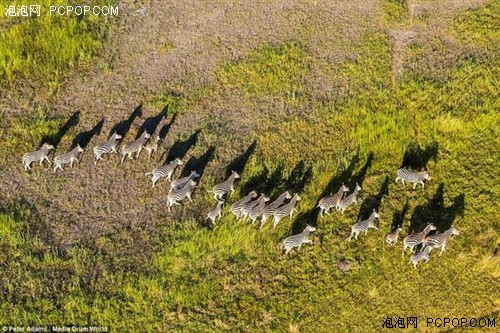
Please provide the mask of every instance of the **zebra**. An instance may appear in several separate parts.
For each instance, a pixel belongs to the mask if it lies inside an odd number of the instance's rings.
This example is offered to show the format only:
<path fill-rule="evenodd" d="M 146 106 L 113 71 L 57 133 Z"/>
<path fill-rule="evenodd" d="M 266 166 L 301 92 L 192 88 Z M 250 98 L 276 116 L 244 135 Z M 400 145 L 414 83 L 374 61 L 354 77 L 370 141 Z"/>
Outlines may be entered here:
<path fill-rule="evenodd" d="M 73 163 L 74 162 L 79 163 L 78 154 L 84 151 L 84 150 L 79 144 L 69 152 L 61 155 L 56 156 L 54 160 L 55 166 L 53 172 L 56 173 L 57 169 L 64 171 L 63 167 L 62 169 L 62 164 L 65 164 L 70 163 L 70 167 L 72 167 Z"/>
<path fill-rule="evenodd" d="M 93 148 L 93 152 L 95 157 L 95 161 L 94 164 L 96 165 L 98 161 L 102 159 L 102 154 L 107 154 L 112 152 L 118 154 L 116 150 L 117 144 L 117 140 L 123 139 L 121 138 L 123 137 L 115 132 L 111 136 L 107 142 L 98 145 Z"/>
<path fill-rule="evenodd" d="M 192 201 L 191 195 L 195 188 L 196 188 L 197 184 L 194 180 L 189 180 L 189 182 L 183 187 L 177 190 L 169 192 L 167 196 L 167 204 L 168 210 L 170 213 L 172 205 L 180 205 L 179 201 L 181 201 L 185 198 L 188 198 L 191 203 Z"/>
<path fill-rule="evenodd" d="M 350 190 L 345 186 L 343 182 L 341 186 L 339 189 L 335 194 L 321 198 L 317 206 L 318 207 L 320 208 L 320 213 L 321 217 L 323 217 L 323 213 L 329 214 L 330 209 L 337 206 L 342 198 L 343 200 L 344 193 L 348 192 Z"/>
<path fill-rule="evenodd" d="M 280 247 L 281 248 L 285 250 L 285 255 L 289 253 L 294 247 L 298 247 L 298 250 L 300 250 L 302 244 L 306 243 L 313 244 L 313 241 L 308 239 L 309 237 L 310 232 L 312 232 L 316 231 L 316 228 L 309 225 L 307 225 L 303 231 L 301 233 L 287 237 L 283 242 Z"/>
<path fill-rule="evenodd" d="M 257 198 L 258 195 L 256 191 L 250 191 L 246 196 L 239 200 L 233 203 L 230 208 L 231 213 L 232 213 L 238 218 L 240 217 L 241 211 L 241 210 L 245 204 L 251 201 L 256 198 Z"/>
<path fill-rule="evenodd" d="M 360 232 L 364 231 L 366 235 L 369 228 L 378 229 L 376 230 L 380 229 L 374 225 L 375 219 L 381 217 L 378 213 L 374 208 L 373 211 L 368 219 L 365 220 L 354 224 L 351 228 L 351 233 L 349 238 L 349 242 L 351 240 L 352 236 L 354 236 L 356 241 Z"/>
<path fill-rule="evenodd" d="M 349 206 L 358 204 L 357 203 L 357 196 L 358 192 L 362 190 L 362 189 L 357 182 L 354 191 L 349 195 L 343 199 L 340 200 L 336 207 L 338 211 L 339 211 L 343 214 L 345 213 L 344 212 Z"/>
<path fill-rule="evenodd" d="M 29 170 L 32 168 L 30 166 L 32 162 L 34 162 L 39 161 L 41 166 L 42 165 L 44 160 L 46 160 L 49 164 L 50 165 L 51 163 L 48 157 L 48 155 L 53 148 L 54 150 L 54 146 L 48 143 L 44 143 L 40 149 L 36 151 L 32 152 L 29 152 L 23 155 L 22 161 L 25 171 Z"/>
<path fill-rule="evenodd" d="M 399 235 L 402 230 L 402 228 L 400 227 L 393 232 L 387 235 L 386 236 L 386 242 L 392 245 L 394 245 L 397 243 L 399 236 Z"/>
<path fill-rule="evenodd" d="M 414 263 L 413 264 L 416 270 L 417 269 L 417 265 L 420 261 L 424 260 L 424 262 L 428 262 L 430 258 L 429 253 L 430 255 L 431 248 L 427 246 L 417 253 L 413 253 L 410 257 L 410 263 Z"/>
<path fill-rule="evenodd" d="M 252 225 L 254 225 L 259 216 L 262 214 L 263 209 L 264 209 L 266 204 L 270 199 L 268 196 L 262 195 L 258 204 L 251 209 L 248 215 L 252 222 Z"/>
<path fill-rule="evenodd" d="M 438 248 L 441 247 L 441 252 L 440 250 L 439 257 L 445 250 L 446 246 L 448 242 L 451 238 L 452 236 L 459 235 L 459 231 L 456 228 L 452 227 L 451 228 L 447 230 L 442 233 L 429 236 L 425 238 L 422 245 L 425 247 L 426 246 L 430 248 L 429 252 L 431 252 L 434 248 Z"/>
<path fill-rule="evenodd" d="M 277 225 L 281 219 L 285 218 L 288 216 L 292 219 L 293 213 L 296 209 L 295 205 L 296 206 L 297 202 L 301 199 L 299 195 L 295 194 L 292 198 L 290 202 L 277 208 L 273 216 L 273 230 Z"/>
<path fill-rule="evenodd" d="M 205 220 L 210 220 L 212 224 L 216 224 L 217 219 L 220 219 L 222 215 L 222 206 L 224 203 L 224 201 L 220 200 L 218 201 L 217 202 L 216 207 L 211 211 L 207 213 L 207 219 Z"/>
<path fill-rule="evenodd" d="M 218 184 L 213 187 L 212 191 L 216 200 L 222 199 L 226 196 L 229 197 L 230 193 L 234 191 L 234 184 L 235 180 L 240 178 L 240 176 L 237 172 L 233 171 L 229 178 L 226 180 Z"/>
<path fill-rule="evenodd" d="M 254 207 L 258 206 L 265 199 L 264 204 L 265 206 L 265 202 L 269 201 L 269 196 L 268 198 L 265 194 L 261 194 L 259 197 L 254 200 L 248 201 L 247 203 L 243 204 L 240 210 L 240 213 L 239 218 L 245 220 L 248 216 Z"/>
<path fill-rule="evenodd" d="M 404 254 L 407 248 L 409 248 L 413 252 L 414 248 L 418 245 L 422 243 L 427 235 L 428 234 L 433 230 L 436 230 L 436 227 L 432 224 L 428 224 L 422 231 L 410 234 L 404 238 L 403 243 L 403 247 L 402 256 L 404 256 Z"/>
<path fill-rule="evenodd" d="M 409 170 L 405 168 L 401 168 L 397 170 L 397 176 L 395 180 L 396 184 L 400 179 L 404 186 L 405 185 L 405 181 L 411 183 L 413 183 L 413 189 L 415 189 L 417 185 L 417 184 L 421 184 L 423 189 L 425 188 L 424 181 L 425 180 L 429 181 L 432 179 L 427 171 L 414 172 Z"/>
<path fill-rule="evenodd" d="M 179 189 L 186 185 L 190 180 L 193 180 L 201 176 L 195 171 L 191 171 L 190 175 L 189 175 L 185 177 L 174 180 L 171 181 L 170 191 Z"/>
<path fill-rule="evenodd" d="M 262 213 L 261 222 L 260 228 L 262 228 L 269 217 L 273 216 L 277 208 L 282 205 L 286 199 L 291 199 L 292 195 L 287 191 L 286 191 L 280 195 L 277 199 L 265 207 Z"/>
<path fill-rule="evenodd" d="M 158 147 L 158 146 L 162 140 L 160 136 L 158 134 L 155 138 L 155 140 L 150 140 L 147 145 L 144 146 L 144 148 L 148 153 L 148 159 L 152 159 L 151 158 L 152 155 L 157 153 Z"/>
<path fill-rule="evenodd" d="M 152 188 L 153 188 L 158 180 L 163 177 L 167 178 L 169 182 L 178 165 L 183 165 L 183 163 L 181 159 L 177 158 L 176 159 L 172 161 L 168 164 L 157 167 L 151 172 L 146 173 L 145 175 L 147 176 L 152 175 Z M 188 183 L 186 181 L 186 183 L 184 185 Z"/>
<path fill-rule="evenodd" d="M 122 156 L 121 163 L 122 165 L 124 161 L 127 156 L 132 159 L 133 159 L 133 153 L 137 152 L 136 157 L 137 158 L 138 158 L 146 142 L 150 137 L 150 134 L 145 131 L 144 131 L 139 138 L 133 141 L 126 144 L 122 147 Z"/>

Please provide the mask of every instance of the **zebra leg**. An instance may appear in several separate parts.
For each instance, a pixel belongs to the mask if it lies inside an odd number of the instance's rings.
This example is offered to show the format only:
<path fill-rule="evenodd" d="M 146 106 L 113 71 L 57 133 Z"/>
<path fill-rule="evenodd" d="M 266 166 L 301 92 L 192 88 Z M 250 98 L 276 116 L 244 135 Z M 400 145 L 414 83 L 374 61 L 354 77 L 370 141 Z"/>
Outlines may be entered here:
<path fill-rule="evenodd" d="M 423 181 L 419 182 L 422 184 L 422 189 L 425 189 L 425 186 Z"/>
<path fill-rule="evenodd" d="M 123 164 L 126 156 L 126 154 L 124 154 L 122 155 L 121 164 Z"/>
<path fill-rule="evenodd" d="M 399 182 L 397 181 L 401 179 L 400 178 L 398 175 L 395 180 L 395 183 Z"/>
<path fill-rule="evenodd" d="M 438 256 L 442 256 L 441 255 L 445 250 L 445 246 L 444 244 L 441 248 L 441 250 Z"/>
<path fill-rule="evenodd" d="M 413 188 L 414 189 L 417 187 L 415 186 L 419 183 L 414 183 Z"/>
<path fill-rule="evenodd" d="M 45 156 L 44 158 L 49 164 L 50 166 L 52 164 L 49 158 L 47 157 L 49 156 Z"/>
<path fill-rule="evenodd" d="M 42 158 L 41 160 L 40 158 L 39 165 L 41 166 L 43 164 L 44 158 Z"/>
<path fill-rule="evenodd" d="M 191 197 L 191 193 L 187 193 L 186 196 L 189 200 L 190 202 L 194 202 L 193 201 Z"/>

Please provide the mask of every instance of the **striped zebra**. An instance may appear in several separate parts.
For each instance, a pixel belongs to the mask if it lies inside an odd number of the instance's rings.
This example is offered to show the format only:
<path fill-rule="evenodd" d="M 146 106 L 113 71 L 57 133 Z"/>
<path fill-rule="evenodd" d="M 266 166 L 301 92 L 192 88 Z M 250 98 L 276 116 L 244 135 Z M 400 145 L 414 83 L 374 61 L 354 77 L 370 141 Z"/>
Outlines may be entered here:
<path fill-rule="evenodd" d="M 84 151 L 79 144 L 69 152 L 55 157 L 54 162 L 55 166 L 53 172 L 56 173 L 57 169 L 64 171 L 62 167 L 63 163 L 64 164 L 70 163 L 70 167 L 71 167 L 73 166 L 73 162 L 79 163 L 78 155 Z"/>
<path fill-rule="evenodd" d="M 410 257 L 410 263 L 414 263 L 413 264 L 416 270 L 417 268 L 417 266 L 420 261 L 428 262 L 430 258 L 429 253 L 430 255 L 431 248 L 429 247 L 424 247 L 421 251 L 417 253 L 413 253 Z"/>
<path fill-rule="evenodd" d="M 39 161 L 41 166 L 42 165 L 44 160 L 46 160 L 49 164 L 50 165 L 51 163 L 48 157 L 48 155 L 53 148 L 54 150 L 54 146 L 50 144 L 46 143 L 44 143 L 40 149 L 36 151 L 32 152 L 25 153 L 23 156 L 22 161 L 25 171 L 29 170 L 31 169 L 30 165 L 34 162 Z"/>
<path fill-rule="evenodd" d="M 255 225 L 255 223 L 259 216 L 261 215 L 266 204 L 270 199 L 268 196 L 262 195 L 258 204 L 251 209 L 248 215 L 248 216 L 252 222 L 252 225 Z"/>
<path fill-rule="evenodd" d="M 188 176 L 174 180 L 171 181 L 170 191 L 175 190 L 177 190 L 185 186 L 190 180 L 194 180 L 200 176 L 196 171 L 191 171 L 191 172 Z"/>
<path fill-rule="evenodd" d="M 245 204 L 253 200 L 258 197 L 258 195 L 256 191 L 250 191 L 246 196 L 239 200 L 233 203 L 230 208 L 231 213 L 232 213 L 238 218 L 240 217 L 241 211 L 241 210 Z"/>
<path fill-rule="evenodd" d="M 287 237 L 283 242 L 280 247 L 285 250 L 285 255 L 289 253 L 292 249 L 296 247 L 297 247 L 299 251 L 302 245 L 303 244 L 307 243 L 309 244 L 313 244 L 313 240 L 309 240 L 309 236 L 310 232 L 312 232 L 316 231 L 316 228 L 309 225 L 306 226 L 306 227 L 301 233 Z"/>
<path fill-rule="evenodd" d="M 351 233 L 349 238 L 349 242 L 354 235 L 355 240 L 357 240 L 360 232 L 364 231 L 365 235 L 366 235 L 369 228 L 378 229 L 380 229 L 374 225 L 375 219 L 379 218 L 380 217 L 378 213 L 377 213 L 375 209 L 373 209 L 373 211 L 368 219 L 365 220 L 354 224 L 351 228 Z"/>
<path fill-rule="evenodd" d="M 424 181 L 425 180 L 429 181 L 432 179 L 427 171 L 414 172 L 409 170 L 405 168 L 401 168 L 397 170 L 397 176 L 395 180 L 396 184 L 400 179 L 404 186 L 405 185 L 405 181 L 411 183 L 413 183 L 413 189 L 415 189 L 417 185 L 417 184 L 421 184 L 423 189 L 425 188 Z"/>
<path fill-rule="evenodd" d="M 386 236 L 386 242 L 390 244 L 390 245 L 394 245 L 397 243 L 399 236 L 399 235 L 402 230 L 402 228 L 400 227 L 393 232 L 387 235 Z"/>
<path fill-rule="evenodd" d="M 192 201 L 191 195 L 195 188 L 196 188 L 197 184 L 194 180 L 190 180 L 185 186 L 177 190 L 169 192 L 167 196 L 167 204 L 168 210 L 170 213 L 172 205 L 180 205 L 179 201 L 180 203 L 184 198 L 188 198 L 191 203 Z"/>
<path fill-rule="evenodd" d="M 224 201 L 220 201 L 222 200 L 218 201 L 217 202 L 216 206 L 211 212 L 210 210 L 207 214 L 207 219 L 205 220 L 210 220 L 213 225 L 215 225 L 218 218 L 219 220 L 222 216 L 222 207 L 224 203 Z"/>
<path fill-rule="evenodd" d="M 155 140 L 150 140 L 144 147 L 148 154 L 148 159 L 152 159 L 151 158 L 152 155 L 157 153 L 158 147 L 159 145 L 162 141 L 161 137 L 158 134 L 155 138 Z"/>
<path fill-rule="evenodd" d="M 98 145 L 93 148 L 93 152 L 95 157 L 95 161 L 94 164 L 96 165 L 98 161 L 102 159 L 102 155 L 105 154 L 114 153 L 118 154 L 117 150 L 116 149 L 118 143 L 117 140 L 119 140 L 123 137 L 115 132 L 111 136 L 107 142 Z"/>
<path fill-rule="evenodd" d="M 277 208 L 273 216 L 273 229 L 275 228 L 282 219 L 288 217 L 292 218 L 293 214 L 293 213 L 296 209 L 296 205 L 299 200 L 301 199 L 299 195 L 295 194 L 292 198 L 290 202 Z"/>
<path fill-rule="evenodd" d="M 426 246 L 430 248 L 429 252 L 430 252 L 435 248 L 441 248 L 441 250 L 439 254 L 440 257 L 443 252 L 444 252 L 447 244 L 451 238 L 452 236 L 459 235 L 459 231 L 456 228 L 452 227 L 451 228 L 447 230 L 442 233 L 429 236 L 426 237 L 423 242 L 422 246 Z"/>
<path fill-rule="evenodd" d="M 354 191 L 349 195 L 343 199 L 341 199 L 337 205 L 337 210 L 344 214 L 344 212 L 349 206 L 354 205 L 354 207 L 357 203 L 357 198 L 358 192 L 362 190 L 362 189 L 357 182 Z"/>
<path fill-rule="evenodd" d="M 135 140 L 124 145 L 121 150 L 122 154 L 121 165 L 124 161 L 127 156 L 131 159 L 133 159 L 133 154 L 136 153 L 136 158 L 138 158 L 146 142 L 150 137 L 150 134 L 145 131 L 144 131 L 139 138 Z"/>
<path fill-rule="evenodd" d="M 235 180 L 240 178 L 240 176 L 237 172 L 233 171 L 229 178 L 226 180 L 218 184 L 213 187 L 212 191 L 216 200 L 225 199 L 223 198 L 227 197 L 227 199 L 234 190 L 234 184 Z"/>
<path fill-rule="evenodd" d="M 263 209 L 261 220 L 261 224 L 260 228 L 262 228 L 266 222 L 269 217 L 273 216 L 276 211 L 276 209 L 282 205 L 286 199 L 291 199 L 292 195 L 287 191 L 286 191 L 280 195 L 276 200 L 272 202 Z"/>
<path fill-rule="evenodd" d="M 259 197 L 254 200 L 249 201 L 242 206 L 240 210 L 240 214 L 239 218 L 243 220 L 244 222 L 248 216 L 253 208 L 260 204 L 263 199 L 265 198 L 269 199 L 265 194 L 261 194 Z M 264 205 L 266 201 L 265 200 Z"/>
<path fill-rule="evenodd" d="M 415 248 L 415 247 L 423 243 L 423 242 L 425 238 L 431 231 L 436 230 L 436 227 L 432 224 L 428 224 L 422 231 L 410 234 L 404 238 L 403 243 L 403 247 L 402 256 L 404 256 L 404 254 L 407 248 L 411 248 L 410 249 L 412 253 Z"/>
<path fill-rule="evenodd" d="M 321 198 L 317 206 L 318 207 L 320 208 L 320 213 L 321 217 L 323 217 L 323 213 L 329 214 L 330 209 L 336 207 L 343 198 L 344 194 L 345 193 L 349 191 L 348 187 L 346 187 L 343 182 L 341 186 L 339 189 L 335 194 Z"/>
<path fill-rule="evenodd" d="M 178 165 L 183 165 L 183 162 L 178 158 L 175 159 L 168 164 L 157 167 L 151 172 L 146 173 L 145 175 L 147 176 L 152 175 L 152 187 L 154 187 L 156 183 L 159 179 L 163 177 L 168 179 L 168 181 L 171 181 L 171 178 L 176 169 Z"/>

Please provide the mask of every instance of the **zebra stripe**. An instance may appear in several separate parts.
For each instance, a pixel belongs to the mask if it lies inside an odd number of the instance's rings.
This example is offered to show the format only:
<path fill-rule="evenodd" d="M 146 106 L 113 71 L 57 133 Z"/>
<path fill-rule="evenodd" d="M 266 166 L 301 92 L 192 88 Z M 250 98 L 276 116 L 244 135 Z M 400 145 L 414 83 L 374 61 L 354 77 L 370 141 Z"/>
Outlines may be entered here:
<path fill-rule="evenodd" d="M 233 203 L 230 208 L 231 213 L 232 213 L 238 218 L 239 218 L 241 214 L 241 210 L 245 204 L 251 201 L 257 197 L 258 195 L 256 191 L 251 191 L 251 192 L 241 199 Z"/>
<path fill-rule="evenodd" d="M 362 190 L 362 189 L 357 182 L 354 191 L 349 195 L 345 198 L 339 201 L 337 205 L 337 210 L 344 214 L 344 212 L 349 206 L 354 205 L 354 207 L 357 203 L 357 196 L 358 192 Z"/>
<path fill-rule="evenodd" d="M 423 189 L 424 187 L 425 189 L 424 180 L 426 180 L 430 181 L 431 179 L 427 171 L 414 172 L 409 170 L 405 168 L 401 168 L 397 170 L 397 176 L 395 180 L 396 184 L 400 179 L 404 186 L 405 185 L 405 181 L 411 183 L 413 183 L 413 189 L 415 189 L 417 184 L 421 184 Z"/>
<path fill-rule="evenodd" d="M 93 148 L 94 156 L 95 156 L 95 160 L 94 164 L 97 164 L 98 161 L 102 159 L 102 155 L 112 153 L 112 152 L 118 154 L 116 150 L 117 144 L 118 144 L 117 140 L 121 140 L 122 136 L 114 132 L 107 142 L 98 145 Z"/>
<path fill-rule="evenodd" d="M 148 159 L 152 159 L 151 158 L 152 155 L 157 153 L 158 147 L 160 143 L 161 142 L 163 141 L 160 136 L 156 135 L 155 140 L 151 140 L 144 148 L 148 153 Z"/>
<path fill-rule="evenodd" d="M 57 169 L 64 171 L 62 167 L 63 163 L 64 164 L 70 163 L 70 167 L 71 167 L 73 166 L 73 162 L 79 163 L 79 159 L 78 158 L 79 153 L 83 152 L 83 148 L 78 144 L 76 147 L 69 152 L 68 153 L 56 156 L 54 160 L 55 166 L 53 172 L 56 173 Z"/>
<path fill-rule="evenodd" d="M 360 232 L 364 231 L 366 235 L 369 228 L 378 229 L 376 230 L 380 229 L 374 225 L 374 223 L 375 219 L 380 217 L 378 213 L 374 209 L 372 213 L 369 218 L 363 221 L 354 224 L 351 228 L 351 233 L 349 238 L 349 242 L 354 235 L 355 239 L 356 241 Z"/>
<path fill-rule="evenodd" d="M 262 195 L 258 204 L 251 209 L 248 215 L 252 222 L 252 225 L 254 225 L 256 221 L 261 214 L 266 204 L 270 199 L 268 196 Z"/>
<path fill-rule="evenodd" d="M 137 153 L 135 158 L 138 158 L 146 142 L 150 137 L 151 136 L 147 132 L 143 132 L 141 136 L 137 139 L 129 143 L 125 144 L 122 148 L 122 156 L 121 163 L 122 165 L 124 161 L 127 156 L 131 159 L 133 159 L 133 153 Z"/>
<path fill-rule="evenodd" d="M 405 237 L 403 241 L 403 249 L 402 256 L 404 256 L 404 254 L 407 248 L 409 248 L 413 252 L 414 248 L 423 242 L 428 233 L 433 230 L 436 230 L 436 227 L 432 224 L 428 224 L 421 232 L 413 233 Z"/>
<path fill-rule="evenodd" d="M 447 230 L 440 234 L 437 234 L 429 236 L 424 239 L 423 244 L 424 248 L 426 246 L 430 248 L 430 252 L 435 248 L 441 248 L 441 250 L 439 254 L 440 257 L 443 252 L 444 252 L 447 244 L 451 238 L 452 236 L 459 235 L 459 231 L 456 228 L 452 227 L 451 228 Z"/>
<path fill-rule="evenodd" d="M 430 255 L 430 247 L 424 247 L 420 252 L 412 254 L 410 257 L 410 261 L 409 262 L 413 263 L 415 269 L 417 269 L 417 266 L 420 261 L 428 262 L 430 258 L 429 253 Z"/>
<path fill-rule="evenodd" d="M 224 202 L 225 201 L 218 201 L 215 208 L 211 211 L 207 213 L 207 220 L 210 220 L 212 224 L 216 224 L 217 219 L 220 219 L 222 215 L 222 206 Z"/>
<path fill-rule="evenodd" d="M 48 157 L 48 155 L 53 148 L 54 150 L 54 146 L 50 144 L 46 143 L 44 143 L 40 149 L 36 151 L 32 152 L 25 153 L 23 156 L 22 161 L 25 171 L 31 169 L 30 165 L 34 162 L 39 161 L 41 166 L 42 165 L 44 160 L 46 160 L 49 164 L 50 165 L 51 163 Z"/>
<path fill-rule="evenodd" d="M 191 203 L 192 201 L 191 195 L 194 190 L 196 187 L 196 182 L 192 180 L 190 180 L 185 186 L 178 190 L 169 192 L 167 196 L 167 203 L 168 211 L 171 211 L 171 207 L 175 204 L 176 205 L 180 205 L 180 203 L 178 203 L 184 199 L 184 198 L 188 198 Z"/>
<path fill-rule="evenodd" d="M 323 217 L 323 213 L 329 214 L 330 209 L 337 206 L 342 198 L 343 200 L 344 193 L 348 192 L 350 190 L 345 186 L 343 182 L 341 186 L 339 189 L 335 194 L 321 198 L 319 201 L 318 206 L 316 206 L 320 208 L 320 213 L 321 217 Z"/>
<path fill-rule="evenodd" d="M 283 242 L 280 247 L 285 250 L 285 254 L 288 254 L 291 250 L 292 249 L 296 247 L 300 250 L 302 244 L 306 243 L 313 244 L 312 240 L 308 240 L 310 232 L 312 232 L 316 231 L 316 228 L 311 226 L 307 225 L 305 229 L 301 233 L 287 237 Z"/>
<path fill-rule="evenodd" d="M 299 195 L 295 194 L 289 203 L 284 205 L 277 208 L 274 214 L 273 223 L 273 228 L 275 228 L 280 221 L 284 218 L 288 217 L 288 215 L 291 219 L 296 208 L 295 207 L 296 203 L 301 199 Z"/>
<path fill-rule="evenodd" d="M 233 171 L 231 175 L 228 179 L 223 182 L 216 185 L 214 187 L 212 190 L 215 199 L 218 200 L 224 199 L 225 197 L 229 197 L 230 193 L 234 191 L 234 184 L 235 180 L 240 178 L 240 175 L 236 172 Z"/>
<path fill-rule="evenodd" d="M 168 179 L 168 181 L 171 181 L 171 178 L 176 169 L 178 165 L 183 165 L 183 162 L 178 158 L 175 159 L 168 164 L 167 165 L 163 165 L 152 170 L 154 171 L 150 172 L 149 172 L 145 174 L 147 176 L 152 175 L 152 187 L 154 187 L 156 183 L 159 179 L 163 177 Z"/>
<path fill-rule="evenodd" d="M 171 181 L 170 191 L 175 190 L 177 190 L 183 187 L 191 180 L 193 180 L 199 177 L 200 175 L 195 171 L 191 171 L 190 175 L 189 175 L 185 177 L 181 178 Z"/>
<path fill-rule="evenodd" d="M 263 226 L 266 222 L 268 218 L 274 215 L 278 207 L 279 207 L 283 204 L 286 199 L 291 199 L 292 195 L 287 191 L 286 191 L 280 195 L 277 199 L 265 207 L 262 213 L 261 224 L 260 228 L 264 227 Z"/>
<path fill-rule="evenodd" d="M 397 228 L 394 232 L 387 235 L 386 236 L 386 242 L 392 245 L 394 245 L 397 243 L 399 236 L 399 235 L 402 230 L 402 228 Z"/>

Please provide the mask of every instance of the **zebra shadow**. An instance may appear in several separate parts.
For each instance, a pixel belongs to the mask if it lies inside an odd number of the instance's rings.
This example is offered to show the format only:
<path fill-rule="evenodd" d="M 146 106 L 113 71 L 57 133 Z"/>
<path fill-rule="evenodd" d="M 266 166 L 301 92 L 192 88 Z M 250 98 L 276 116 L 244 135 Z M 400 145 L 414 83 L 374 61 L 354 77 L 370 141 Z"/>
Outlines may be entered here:
<path fill-rule="evenodd" d="M 277 186 L 280 191 L 288 190 L 294 193 L 298 193 L 302 192 L 306 185 L 310 182 L 313 177 L 312 167 L 311 165 L 307 166 L 305 162 L 302 160 L 300 160 L 291 171 L 286 180 L 281 186 Z"/>
<path fill-rule="evenodd" d="M 450 206 L 445 207 L 444 202 L 444 184 L 441 183 L 432 198 L 427 202 L 415 208 L 410 220 L 409 232 L 422 230 L 428 222 L 435 225 L 438 231 L 442 232 L 449 229 L 457 216 L 462 216 L 465 208 L 465 195 L 462 193 L 453 198 Z"/>
<path fill-rule="evenodd" d="M 125 137 L 130 129 L 131 126 L 135 119 L 138 118 L 142 117 L 142 108 L 143 106 L 141 102 L 134 110 L 127 119 L 124 120 L 114 125 L 111 129 L 108 136 L 108 140 L 115 132 L 118 134 L 122 136 L 122 142 Z"/>
<path fill-rule="evenodd" d="M 202 177 L 208 164 L 213 160 L 215 151 L 215 146 L 210 146 L 204 154 L 199 157 L 195 157 L 193 156 L 186 162 L 184 167 L 181 173 L 181 177 L 188 176 L 192 171 L 196 171 L 199 175 L 198 179 L 200 180 Z"/>
<path fill-rule="evenodd" d="M 254 152 L 258 143 L 255 139 L 242 154 L 238 156 L 230 162 L 228 166 L 226 167 L 225 174 L 226 179 L 231 175 L 233 171 L 237 172 L 241 176 L 248 162 L 250 157 Z"/>
<path fill-rule="evenodd" d="M 353 155 L 350 161 L 349 165 L 340 172 L 332 177 L 331 178 L 321 194 L 318 199 L 318 203 L 321 198 L 334 194 L 333 193 L 337 192 L 342 184 L 347 184 L 353 173 L 354 169 L 360 160 L 359 155 L 359 151 Z"/>
<path fill-rule="evenodd" d="M 38 149 L 41 148 L 44 143 L 48 143 L 52 145 L 57 148 L 62 138 L 71 128 L 77 126 L 80 121 L 80 111 L 75 111 L 70 117 L 58 130 L 57 132 L 44 136 L 41 140 L 38 146 Z"/>
<path fill-rule="evenodd" d="M 88 145 L 94 136 L 96 136 L 100 134 L 102 130 L 105 119 L 103 117 L 93 128 L 87 131 L 81 132 L 75 136 L 73 140 L 70 148 L 69 151 L 76 147 L 79 144 L 81 148 L 85 149 Z"/>
<path fill-rule="evenodd" d="M 272 196 L 273 194 L 277 194 L 280 190 L 280 184 L 284 183 L 286 179 L 283 176 L 284 165 L 282 163 L 276 167 L 272 171 L 266 166 L 258 173 L 251 176 L 241 187 L 241 193 L 246 194 L 253 190 L 259 193 L 264 193 L 267 195 Z"/>
<path fill-rule="evenodd" d="M 349 181 L 350 188 L 354 188 L 355 184 L 357 183 L 362 187 L 363 187 L 363 183 L 366 177 L 366 175 L 368 171 L 371 167 L 374 157 L 374 156 L 373 152 L 369 152 L 366 162 L 356 174 L 352 175 Z"/>
<path fill-rule="evenodd" d="M 168 105 L 167 105 L 155 116 L 149 117 L 145 119 L 143 123 L 140 126 L 137 132 L 135 140 L 136 139 L 137 139 L 144 133 L 142 132 L 146 132 L 152 136 L 155 132 L 162 119 L 166 117 L 168 112 Z"/>
<path fill-rule="evenodd" d="M 415 170 L 419 170 L 426 169 L 428 162 L 432 159 L 435 163 L 438 159 L 439 145 L 437 142 L 433 142 L 428 145 L 423 149 L 418 143 L 414 142 L 408 148 L 405 152 L 403 158 L 400 168 L 404 167 Z"/>
<path fill-rule="evenodd" d="M 407 200 L 406 202 L 402 209 L 393 213 L 391 227 L 389 232 L 393 232 L 397 229 L 403 226 L 406 215 L 408 213 L 409 209 L 409 204 Z"/>
<path fill-rule="evenodd" d="M 390 181 L 389 176 L 386 176 L 377 194 L 375 195 L 369 195 L 364 199 L 362 203 L 357 217 L 357 221 L 364 220 L 370 216 L 374 209 L 379 213 L 381 203 L 383 198 L 389 194 L 389 187 Z"/>
<path fill-rule="evenodd" d="M 166 137 L 175 121 L 177 116 L 177 114 L 174 114 L 170 121 L 162 126 L 160 129 L 159 134 L 158 134 L 161 140 L 164 142 Z"/>
<path fill-rule="evenodd" d="M 170 161 L 176 158 L 183 159 L 189 150 L 197 144 L 199 134 L 202 132 L 199 128 L 185 140 L 179 140 L 174 143 L 170 149 L 164 162 L 165 165 Z M 165 155 L 162 155 L 162 159 L 163 157 Z"/>

